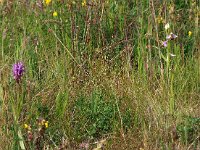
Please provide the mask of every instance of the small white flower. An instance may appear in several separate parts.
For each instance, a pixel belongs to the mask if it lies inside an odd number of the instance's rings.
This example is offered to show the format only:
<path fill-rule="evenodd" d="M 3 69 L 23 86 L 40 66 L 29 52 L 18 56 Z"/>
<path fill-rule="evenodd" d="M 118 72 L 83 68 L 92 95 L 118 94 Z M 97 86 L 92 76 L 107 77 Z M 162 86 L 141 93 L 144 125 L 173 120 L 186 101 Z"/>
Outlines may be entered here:
<path fill-rule="evenodd" d="M 167 30 L 171 27 L 170 26 L 168 22 L 165 26 L 165 30 Z"/>
<path fill-rule="evenodd" d="M 171 56 L 174 57 L 177 55 L 170 53 Z"/>

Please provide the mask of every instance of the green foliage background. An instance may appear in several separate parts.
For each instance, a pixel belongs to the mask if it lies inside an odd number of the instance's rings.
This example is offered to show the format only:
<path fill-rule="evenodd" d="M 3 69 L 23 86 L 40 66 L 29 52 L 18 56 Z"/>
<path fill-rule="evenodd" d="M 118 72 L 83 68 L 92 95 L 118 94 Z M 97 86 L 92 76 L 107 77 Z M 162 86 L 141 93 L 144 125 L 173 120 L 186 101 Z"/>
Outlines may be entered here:
<path fill-rule="evenodd" d="M 27 142 L 27 131 L 22 127 L 25 123 L 31 125 L 33 133 L 38 130 L 37 119 L 41 117 L 49 121 L 49 127 L 45 130 L 42 147 L 73 149 L 80 149 L 80 142 L 88 143 L 91 149 L 97 146 L 94 142 L 106 139 L 105 149 L 186 149 L 190 148 L 199 149 L 199 121 L 194 122 L 190 120 L 199 120 L 200 79 L 199 24 L 200 6 L 199 1 L 191 0 L 88 0 L 84 6 L 80 0 L 70 1 L 52 0 L 48 6 L 41 0 L 21 0 L 17 1 L 0 1 L 0 23 L 1 27 L 0 42 L 0 132 L 1 139 L 0 146 L 4 149 L 22 149 L 23 145 L 28 149 L 36 149 L 36 141 Z M 12 65 L 21 60 L 25 65 L 26 70 L 20 84 L 15 83 L 12 73 Z M 168 42 L 168 47 L 163 47 L 162 43 L 171 32 L 179 37 Z M 167 23 L 171 26 L 168 30 L 164 28 Z M 59 16 L 52 16 L 56 10 Z M 192 130 L 187 132 L 186 128 Z M 193 33 L 189 36 L 189 31 Z"/>

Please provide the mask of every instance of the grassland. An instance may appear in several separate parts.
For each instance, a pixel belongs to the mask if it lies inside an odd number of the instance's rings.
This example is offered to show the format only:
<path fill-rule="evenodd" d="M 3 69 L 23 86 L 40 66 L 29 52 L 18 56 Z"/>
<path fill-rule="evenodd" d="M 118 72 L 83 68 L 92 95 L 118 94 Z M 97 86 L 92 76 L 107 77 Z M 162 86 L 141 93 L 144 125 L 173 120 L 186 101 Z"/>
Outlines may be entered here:
<path fill-rule="evenodd" d="M 0 23 L 1 27 L 0 44 L 0 149 L 5 150 L 32 149 L 36 150 L 49 149 L 91 149 L 98 150 L 102 149 L 131 150 L 190 150 L 200 149 L 200 35 L 199 29 L 200 5 L 199 0 L 89 0 L 85 1 L 77 0 L 72 1 L 58 0 L 46 1 L 38 0 L 0 0 Z M 14 78 L 12 70 L 13 64 L 22 62 L 26 70 L 18 81 Z"/>

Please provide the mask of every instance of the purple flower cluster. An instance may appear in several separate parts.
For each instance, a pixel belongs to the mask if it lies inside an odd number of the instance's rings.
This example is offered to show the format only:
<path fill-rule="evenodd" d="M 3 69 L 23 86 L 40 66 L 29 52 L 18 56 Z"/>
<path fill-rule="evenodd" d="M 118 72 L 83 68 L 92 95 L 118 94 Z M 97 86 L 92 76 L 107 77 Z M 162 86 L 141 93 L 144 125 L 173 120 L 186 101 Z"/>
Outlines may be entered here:
<path fill-rule="evenodd" d="M 17 82 L 19 82 L 21 78 L 22 77 L 25 70 L 24 64 L 21 62 L 17 62 L 19 63 L 14 64 L 12 69 L 14 78 Z"/>
<path fill-rule="evenodd" d="M 163 41 L 162 43 L 163 47 L 167 47 L 168 42 L 169 40 L 173 40 L 177 38 L 178 36 L 172 33 L 170 33 L 170 34 L 166 36 L 166 41 Z"/>

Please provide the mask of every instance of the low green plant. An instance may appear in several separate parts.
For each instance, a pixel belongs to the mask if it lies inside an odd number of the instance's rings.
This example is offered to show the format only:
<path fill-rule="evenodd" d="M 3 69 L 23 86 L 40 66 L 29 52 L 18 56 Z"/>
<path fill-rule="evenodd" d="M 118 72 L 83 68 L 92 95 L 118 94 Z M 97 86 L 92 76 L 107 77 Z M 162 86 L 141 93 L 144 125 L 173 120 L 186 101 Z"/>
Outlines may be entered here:
<path fill-rule="evenodd" d="M 88 137 L 93 138 L 97 138 L 104 134 L 111 132 L 114 128 L 115 124 L 114 124 L 117 118 L 117 114 L 116 113 L 117 109 L 115 103 L 111 101 L 106 101 L 102 95 L 98 93 L 92 93 L 92 95 L 88 98 L 82 96 L 78 98 L 74 105 L 74 111 L 72 123 L 73 128 L 76 134 L 75 136 L 81 139 L 84 138 Z"/>
<path fill-rule="evenodd" d="M 86 97 L 80 96 L 74 104 L 74 113 L 72 117 L 72 130 L 73 128 L 75 132 L 75 136 L 79 139 L 89 138 L 94 139 L 102 137 L 103 135 L 111 133 L 116 130 L 120 128 L 120 123 L 119 125 L 120 119 L 115 99 L 109 98 L 111 99 L 107 99 L 99 92 L 93 92 L 90 97 Z M 126 112 L 122 113 L 122 118 L 123 124 L 126 129 L 131 126 L 131 115 L 130 111 L 124 111 Z"/>
<path fill-rule="evenodd" d="M 182 142 L 186 144 L 190 143 L 191 145 L 191 143 L 196 144 L 200 141 L 200 118 L 189 116 L 185 117 L 184 118 L 184 119 L 182 123 L 178 124 L 177 129 L 178 136 L 179 136 Z"/>

